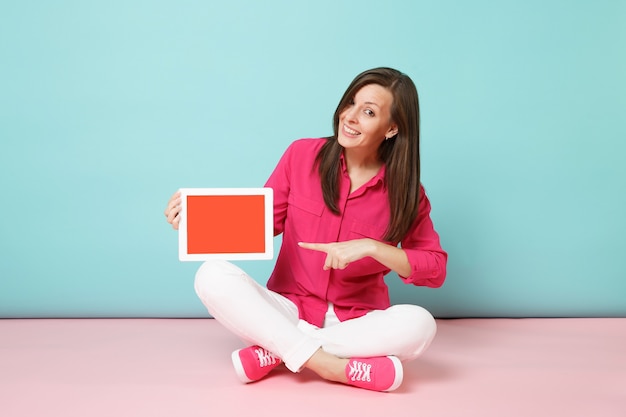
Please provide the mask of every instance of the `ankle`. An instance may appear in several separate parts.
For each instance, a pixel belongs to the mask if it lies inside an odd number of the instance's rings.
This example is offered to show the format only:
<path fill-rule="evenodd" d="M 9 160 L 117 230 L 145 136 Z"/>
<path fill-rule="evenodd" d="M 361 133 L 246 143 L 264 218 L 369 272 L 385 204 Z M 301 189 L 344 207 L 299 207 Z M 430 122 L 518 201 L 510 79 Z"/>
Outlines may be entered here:
<path fill-rule="evenodd" d="M 347 378 L 345 373 L 345 369 L 348 363 L 348 359 L 339 358 L 320 349 L 305 363 L 305 367 L 311 370 L 323 379 L 336 382 L 347 383 Z"/>

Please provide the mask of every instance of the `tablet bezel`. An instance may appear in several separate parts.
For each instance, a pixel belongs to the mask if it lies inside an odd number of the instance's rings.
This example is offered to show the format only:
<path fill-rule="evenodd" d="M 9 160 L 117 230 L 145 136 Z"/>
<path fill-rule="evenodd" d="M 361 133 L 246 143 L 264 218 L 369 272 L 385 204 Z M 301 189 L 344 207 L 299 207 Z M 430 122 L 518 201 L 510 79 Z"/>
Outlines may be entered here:
<path fill-rule="evenodd" d="M 265 260 L 272 259 L 274 254 L 273 245 L 273 190 L 270 188 L 180 188 L 181 200 L 181 207 L 179 227 L 179 261 L 202 261 L 214 259 L 231 260 Z M 264 200 L 264 235 L 265 248 L 264 252 L 238 252 L 216 253 L 188 253 L 188 233 L 187 214 L 188 196 L 249 196 L 254 195 L 263 196 Z"/>

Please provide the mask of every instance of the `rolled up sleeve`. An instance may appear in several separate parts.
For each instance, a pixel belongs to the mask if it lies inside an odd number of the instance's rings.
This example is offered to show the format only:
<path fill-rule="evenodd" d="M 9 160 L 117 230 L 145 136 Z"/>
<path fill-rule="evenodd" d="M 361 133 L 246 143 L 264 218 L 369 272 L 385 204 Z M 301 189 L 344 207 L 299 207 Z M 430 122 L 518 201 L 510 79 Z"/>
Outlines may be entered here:
<path fill-rule="evenodd" d="M 439 235 L 435 230 L 430 216 L 431 206 L 425 191 L 422 186 L 420 196 L 420 201 L 418 215 L 412 227 L 407 235 L 401 242 L 401 246 L 407 255 L 411 268 L 411 274 L 406 277 L 400 277 L 405 283 L 420 286 L 425 286 L 435 288 L 442 286 L 446 276 L 447 254 L 441 247 Z"/>

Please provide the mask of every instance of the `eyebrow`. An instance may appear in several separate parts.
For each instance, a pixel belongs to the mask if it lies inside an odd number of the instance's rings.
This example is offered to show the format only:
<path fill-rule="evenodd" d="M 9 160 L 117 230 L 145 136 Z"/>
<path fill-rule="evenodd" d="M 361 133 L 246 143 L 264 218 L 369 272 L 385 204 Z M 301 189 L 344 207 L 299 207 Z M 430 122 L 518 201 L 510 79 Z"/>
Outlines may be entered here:
<path fill-rule="evenodd" d="M 369 101 L 365 101 L 367 102 L 363 102 L 365 103 L 363 104 L 374 105 L 380 108 L 380 104 L 379 106 L 377 103 Z"/>

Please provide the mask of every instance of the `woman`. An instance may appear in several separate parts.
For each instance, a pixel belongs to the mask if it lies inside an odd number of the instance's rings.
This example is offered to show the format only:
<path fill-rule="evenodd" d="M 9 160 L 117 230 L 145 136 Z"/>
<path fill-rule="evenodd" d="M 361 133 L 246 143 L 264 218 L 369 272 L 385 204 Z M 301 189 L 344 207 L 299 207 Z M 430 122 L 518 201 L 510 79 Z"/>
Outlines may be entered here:
<path fill-rule="evenodd" d="M 325 379 L 377 391 L 392 391 L 401 384 L 403 376 L 402 363 L 416 358 L 428 347 L 437 330 L 432 314 L 415 305 L 391 305 L 383 276 L 393 270 L 405 283 L 439 288 L 445 279 L 447 255 L 442 249 L 430 217 L 430 205 L 419 179 L 419 108 L 416 88 L 408 76 L 389 68 L 376 68 L 359 74 L 345 92 L 334 114 L 334 135 L 328 138 L 296 140 L 285 152 L 266 184 L 274 190 L 274 233 L 283 235 L 280 252 L 266 288 L 261 286 L 235 265 L 224 261 L 205 262 L 197 271 L 195 284 L 196 292 L 212 316 L 251 345 L 233 353 L 232 358 L 238 376 L 245 382 L 260 380 L 281 363 L 295 373 L 307 367 Z M 178 228 L 181 196 L 176 192 L 167 204 L 165 215 L 174 228 Z"/>

